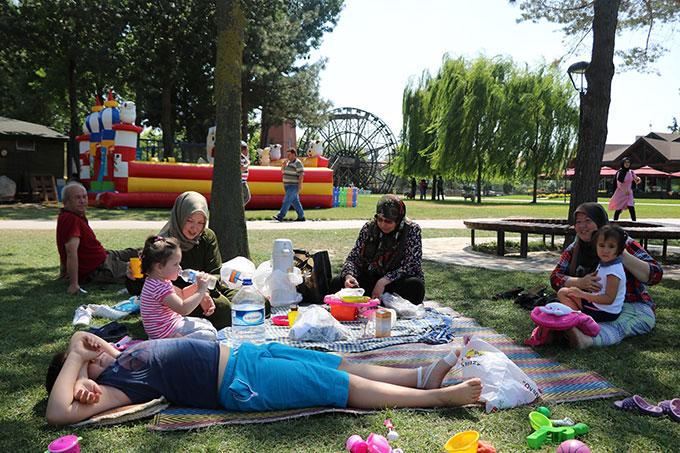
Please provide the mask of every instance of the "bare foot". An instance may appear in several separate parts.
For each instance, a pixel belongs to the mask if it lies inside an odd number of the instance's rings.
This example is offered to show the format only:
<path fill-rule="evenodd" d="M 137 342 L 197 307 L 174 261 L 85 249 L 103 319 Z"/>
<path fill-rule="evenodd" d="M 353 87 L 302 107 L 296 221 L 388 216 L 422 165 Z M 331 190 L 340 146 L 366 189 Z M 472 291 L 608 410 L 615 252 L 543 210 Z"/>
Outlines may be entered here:
<path fill-rule="evenodd" d="M 456 385 L 442 388 L 441 391 L 441 399 L 442 405 L 450 407 L 461 406 L 478 402 L 482 391 L 482 384 L 480 378 L 474 378 L 462 382 Z"/>
<path fill-rule="evenodd" d="M 573 348 L 581 350 L 593 346 L 593 341 L 592 337 L 586 335 L 577 328 L 573 327 L 566 331 L 566 335 L 570 345 Z"/>
<path fill-rule="evenodd" d="M 440 359 L 436 364 L 424 386 L 425 389 L 436 389 L 440 388 L 445 377 L 447 373 L 451 370 L 452 366 L 442 359 Z M 456 348 L 455 353 L 456 357 L 460 356 L 460 350 Z"/>

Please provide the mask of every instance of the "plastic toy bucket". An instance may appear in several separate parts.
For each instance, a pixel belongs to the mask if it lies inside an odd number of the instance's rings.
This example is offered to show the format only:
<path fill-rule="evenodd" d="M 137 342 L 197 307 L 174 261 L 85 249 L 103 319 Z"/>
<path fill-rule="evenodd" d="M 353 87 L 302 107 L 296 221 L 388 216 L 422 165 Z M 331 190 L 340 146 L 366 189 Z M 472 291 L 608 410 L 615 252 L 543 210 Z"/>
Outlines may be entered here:
<path fill-rule="evenodd" d="M 541 413 L 536 411 L 529 412 L 530 425 L 535 432 L 544 427 L 552 427 L 552 423 L 550 419 L 548 419 L 545 415 Z"/>
<path fill-rule="evenodd" d="M 53 441 L 48 445 L 48 449 L 46 453 L 79 453 L 80 449 L 79 442 L 82 438 L 78 437 L 75 435 L 66 435 L 68 436 L 63 436 Z"/>
<path fill-rule="evenodd" d="M 477 453 L 478 441 L 480 436 L 477 431 L 465 431 L 456 434 L 448 440 L 444 447 L 445 451 L 448 453 Z"/>
<path fill-rule="evenodd" d="M 341 321 L 352 321 L 356 320 L 357 316 L 357 307 L 344 305 L 340 304 L 331 304 L 330 307 L 331 314 L 336 320 Z"/>

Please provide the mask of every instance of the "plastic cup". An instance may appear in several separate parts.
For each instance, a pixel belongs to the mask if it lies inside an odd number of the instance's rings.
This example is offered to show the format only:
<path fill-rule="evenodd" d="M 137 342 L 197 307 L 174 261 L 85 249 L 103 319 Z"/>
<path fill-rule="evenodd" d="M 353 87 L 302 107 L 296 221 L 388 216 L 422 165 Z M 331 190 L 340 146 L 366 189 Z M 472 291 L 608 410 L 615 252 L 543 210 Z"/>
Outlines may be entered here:
<path fill-rule="evenodd" d="M 480 435 L 477 431 L 465 431 L 456 434 L 448 440 L 444 447 L 445 451 L 448 453 L 477 453 L 478 443 Z"/>
<path fill-rule="evenodd" d="M 552 421 L 542 413 L 536 411 L 532 411 L 529 415 L 530 423 L 531 427 L 536 431 L 544 427 L 552 427 Z"/>
<path fill-rule="evenodd" d="M 134 258 L 130 258 L 129 262 L 131 271 L 133 278 L 138 279 L 143 278 L 143 275 L 141 269 L 141 259 L 136 257 L 132 257 Z"/>

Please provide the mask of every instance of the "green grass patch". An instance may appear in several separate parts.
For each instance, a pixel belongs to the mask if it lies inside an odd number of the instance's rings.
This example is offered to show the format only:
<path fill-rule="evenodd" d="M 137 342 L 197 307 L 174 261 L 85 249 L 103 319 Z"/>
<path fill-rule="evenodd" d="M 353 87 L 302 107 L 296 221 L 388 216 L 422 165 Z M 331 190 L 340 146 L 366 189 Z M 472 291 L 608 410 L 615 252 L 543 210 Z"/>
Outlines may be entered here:
<path fill-rule="evenodd" d="M 542 200 L 535 204 L 531 203 L 530 197 L 518 196 L 484 197 L 481 205 L 458 198 L 436 201 L 405 200 L 408 216 L 414 219 L 456 219 L 514 217 L 555 218 L 566 218 L 569 205 L 562 200 Z M 311 220 L 331 220 L 368 219 L 373 217 L 376 203 L 381 195 L 360 195 L 358 206 L 354 208 L 311 209 L 306 210 L 306 217 Z M 87 217 L 93 220 L 167 220 L 169 209 L 111 209 L 89 208 Z M 55 219 L 58 214 L 58 206 L 54 203 L 45 205 L 35 204 L 0 204 L 0 220 Z M 678 200 L 636 200 L 636 210 L 639 219 L 652 218 L 678 218 Z M 277 214 L 279 210 L 248 210 L 245 217 L 249 220 L 270 220 L 273 215 Z"/>
<path fill-rule="evenodd" d="M 118 286 L 89 286 L 87 296 L 67 296 L 65 283 L 53 280 L 59 270 L 53 231 L 3 231 L 0 240 L 0 332 L 0 444 L 6 451 L 44 451 L 48 443 L 58 436 L 75 432 L 82 437 L 83 451 L 94 452 L 123 451 L 336 452 L 343 451 L 346 439 L 353 434 L 384 433 L 383 420 L 391 416 L 401 437 L 395 445 L 409 452 L 439 452 L 448 438 L 457 431 L 476 429 L 501 452 L 528 451 L 524 439 L 530 432 L 527 406 L 488 415 L 477 409 L 452 409 L 423 412 L 385 410 L 369 416 L 329 415 L 262 425 L 215 427 L 192 432 L 158 433 L 147 431 L 146 420 L 113 427 L 83 429 L 54 429 L 45 425 L 44 414 L 47 395 L 43 387 L 45 368 L 52 354 L 65 348 L 73 329 L 70 325 L 75 307 L 84 303 L 114 303 L 126 298 Z M 617 346 L 580 352 L 558 347 L 542 348 L 541 354 L 558 360 L 567 366 L 598 372 L 616 385 L 655 401 L 680 396 L 680 365 L 677 351 L 680 335 L 676 326 L 680 315 L 680 282 L 669 280 L 653 287 L 651 292 L 658 305 L 658 323 L 652 334 L 630 339 Z M 501 272 L 427 262 L 425 266 L 428 297 L 439 301 L 520 342 L 529 335 L 532 326 L 527 313 L 508 300 L 491 301 L 492 294 L 518 285 L 528 287 L 547 282 L 548 275 L 517 272 Z M 584 439 L 595 452 L 668 452 L 680 444 L 680 425 L 665 418 L 657 419 L 619 411 L 612 408 L 612 400 L 594 400 L 551 406 L 556 417 L 568 417 L 589 424 L 591 431 Z M 297 246 L 311 250 L 330 248 L 334 269 L 338 267 L 353 244 L 358 232 L 352 230 L 324 231 L 321 239 L 318 232 L 289 230 L 285 232 L 257 231 L 250 232 L 250 248 L 256 263 L 268 259 L 274 238 L 288 236 Z M 106 247 L 115 248 L 139 245 L 151 231 L 101 231 L 98 235 Z M 141 335 L 141 323 L 137 316 L 123 321 L 135 335 Z M 452 234 L 457 231 L 438 231 L 425 234 Z M 553 452 L 555 446 L 536 451 Z"/>

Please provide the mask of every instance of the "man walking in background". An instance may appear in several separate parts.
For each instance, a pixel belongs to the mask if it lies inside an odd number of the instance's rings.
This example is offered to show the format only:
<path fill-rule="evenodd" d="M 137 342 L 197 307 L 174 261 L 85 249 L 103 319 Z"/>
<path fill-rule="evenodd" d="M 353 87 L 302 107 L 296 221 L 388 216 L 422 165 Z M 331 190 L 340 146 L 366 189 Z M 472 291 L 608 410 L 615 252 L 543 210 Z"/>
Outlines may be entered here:
<path fill-rule="evenodd" d="M 272 218 L 282 222 L 292 204 L 297 214 L 297 221 L 305 221 L 304 211 L 301 204 L 299 196 L 302 190 L 304 173 L 304 167 L 302 163 L 297 157 L 297 152 L 293 147 L 287 151 L 287 158 L 282 165 L 282 176 L 285 194 L 280 212 Z"/>
<path fill-rule="evenodd" d="M 244 207 L 249 201 L 251 197 L 251 193 L 247 181 L 248 180 L 250 161 L 248 147 L 246 141 L 241 141 L 240 167 L 241 173 L 241 183 L 243 202 Z"/>

